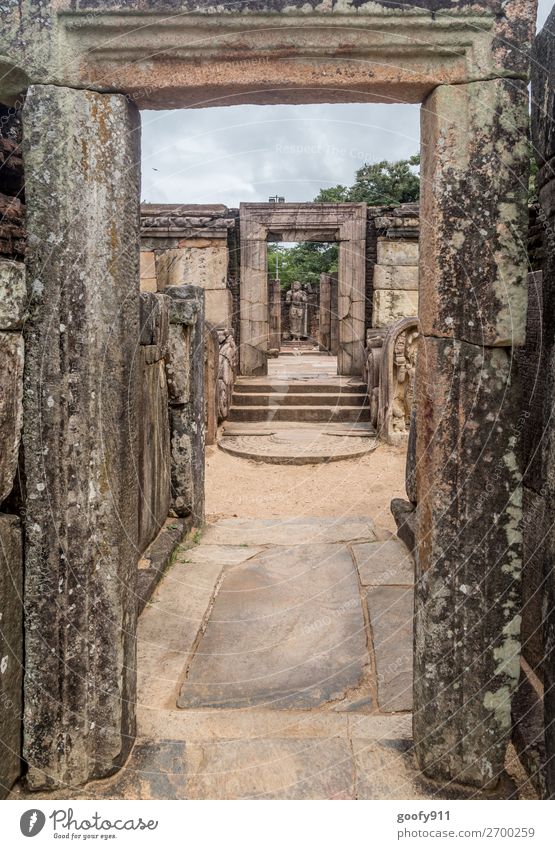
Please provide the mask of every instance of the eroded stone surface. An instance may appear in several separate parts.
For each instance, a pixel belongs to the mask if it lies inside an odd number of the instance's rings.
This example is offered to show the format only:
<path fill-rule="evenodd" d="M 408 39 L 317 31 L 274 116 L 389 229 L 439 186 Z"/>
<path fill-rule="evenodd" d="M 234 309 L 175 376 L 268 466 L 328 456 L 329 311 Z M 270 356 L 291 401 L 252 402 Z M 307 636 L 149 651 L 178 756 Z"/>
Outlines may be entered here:
<path fill-rule="evenodd" d="M 239 545 L 295 545 L 347 542 L 353 540 L 376 540 L 375 523 L 367 517 L 342 519 L 316 518 L 302 518 L 289 519 L 226 519 L 208 527 L 203 537 L 203 541 L 208 544 Z"/>
<path fill-rule="evenodd" d="M 21 263 L 0 258 L 0 330 L 10 330 L 21 329 L 26 314 L 27 294 L 25 279 L 25 265 Z"/>
<path fill-rule="evenodd" d="M 168 515 L 170 504 L 170 439 L 167 386 L 163 359 L 151 365 L 145 363 L 143 354 L 141 391 L 141 410 L 139 424 L 139 551 L 143 552 L 160 530 Z"/>
<path fill-rule="evenodd" d="M 363 92 L 366 100 L 418 102 L 439 82 L 459 83 L 499 75 L 524 78 L 528 71 L 530 42 L 534 31 L 536 0 L 413 0 L 392 6 L 388 0 L 347 1 L 337 16 L 337 7 L 320 0 L 309 7 L 301 0 L 287 2 L 244 0 L 230 8 L 191 1 L 186 8 L 197 19 L 217 13 L 221 16 L 218 33 L 199 38 L 199 27 L 186 16 L 177 19 L 171 34 L 159 26 L 170 6 L 162 0 L 150 2 L 147 8 L 137 0 L 124 3 L 84 3 L 82 24 L 76 28 L 71 17 L 63 14 L 70 5 L 47 4 L 38 16 L 31 10 L 8 6 L 3 14 L 3 50 L 6 60 L 5 94 L 17 97 L 28 83 L 44 83 L 55 79 L 60 85 L 111 87 L 135 97 L 140 108 L 179 108 L 230 95 L 238 102 L 279 103 L 285 98 L 293 103 L 360 100 Z M 109 40 L 110 12 L 120 13 L 122 34 L 133 27 L 136 55 L 152 57 L 148 65 L 129 60 L 127 51 L 115 51 Z M 314 90 L 313 81 L 315 74 L 330 81 L 329 89 Z M 156 25 L 136 27 L 137 17 L 143 14 Z M 233 39 L 238 15 L 242 24 L 242 38 Z M 321 26 L 321 20 L 332 16 L 335 26 Z M 354 20 L 358 34 L 355 44 L 350 38 Z M 367 61 L 375 63 L 371 76 L 364 69 Z M 406 40 L 412 44 L 410 60 L 406 56 Z M 345 63 L 351 61 L 351 68 L 346 80 Z M 87 18 L 87 10 L 95 8 L 94 18 Z M 306 59 L 318 54 L 318 64 Z M 312 14 L 318 23 L 310 27 Z"/>
<path fill-rule="evenodd" d="M 422 105 L 422 180 L 424 188 L 421 205 L 419 318 L 424 335 L 458 338 L 479 345 L 501 346 L 522 345 L 525 337 L 527 293 L 527 255 L 525 238 L 528 223 L 527 200 L 529 163 L 528 140 L 528 92 L 525 83 L 514 80 L 493 80 L 458 86 L 438 86 Z"/>
<path fill-rule="evenodd" d="M 188 747 L 189 765 L 188 796 L 193 799 L 213 798 L 224 799 L 353 799 L 355 791 L 355 772 L 348 741 L 332 738 L 327 740 L 315 739 L 293 740 L 274 739 L 207 742 L 203 744 L 194 744 Z"/>
<path fill-rule="evenodd" d="M 422 799 L 429 798 L 429 794 L 424 791 L 418 777 L 414 756 L 411 751 L 411 738 L 384 740 L 378 743 L 370 740 L 354 739 L 353 745 L 357 774 L 357 799 L 367 800 L 378 799 Z"/>
<path fill-rule="evenodd" d="M 23 336 L 19 333 L 0 331 L 0 503 L 7 497 L 12 489 L 17 468 L 22 427 L 23 423 L 23 406 L 22 402 L 23 390 L 24 347 Z"/>
<path fill-rule="evenodd" d="M 166 294 L 171 298 L 170 313 L 170 327 L 166 370 L 170 403 L 170 434 L 172 511 L 177 517 L 191 516 L 194 522 L 200 525 L 204 519 L 204 461 L 205 457 L 204 350 L 204 291 L 198 287 L 188 286 L 171 286 L 166 289 Z"/>
<path fill-rule="evenodd" d="M 407 585 L 414 583 L 414 562 L 412 556 L 403 542 L 395 537 L 383 541 L 352 545 L 353 552 L 360 576 L 362 585 L 380 585 L 384 584 Z"/>
<path fill-rule="evenodd" d="M 390 326 L 396 321 L 405 317 L 418 314 L 419 306 L 419 294 L 418 290 L 399 289 L 375 289 L 373 299 L 373 325 L 377 328 L 385 328 Z"/>
<path fill-rule="evenodd" d="M 381 710 L 387 712 L 412 710 L 413 660 L 413 621 L 414 593 L 412 587 L 384 586 L 367 588 L 366 598 L 373 637 L 373 644 L 377 670 L 378 702 Z"/>
<path fill-rule="evenodd" d="M 360 684 L 367 660 L 365 629 L 356 574 L 347 546 L 313 544 L 270 550 L 226 571 L 205 631 L 192 659 L 179 698 L 179 707 L 244 707 L 257 705 L 272 708 L 311 707 L 342 698 L 348 690 Z"/>
<path fill-rule="evenodd" d="M 421 338 L 417 374 L 417 513 L 415 687 L 415 742 L 421 765 L 435 777 L 449 777 L 480 786 L 496 782 L 502 770 L 507 737 L 510 731 L 510 700 L 518 678 L 520 647 L 520 585 L 522 554 L 521 504 L 521 477 L 513 412 L 519 405 L 519 391 L 511 382 L 511 354 L 503 348 L 485 348 L 449 340 Z"/>
<path fill-rule="evenodd" d="M 0 514 L 0 797 L 4 798 L 21 772 L 21 729 L 23 664 L 23 571 L 21 522 L 18 516 Z"/>
<path fill-rule="evenodd" d="M 73 90 L 57 86 L 34 86 L 28 91 L 23 112 L 28 242 L 27 283 L 31 310 L 25 327 L 24 454 L 28 498 L 26 504 L 26 584 L 25 757 L 29 764 L 28 780 L 32 788 L 75 785 L 110 773 L 124 761 L 132 745 L 135 723 L 135 644 L 138 523 L 137 479 L 139 386 L 137 347 L 139 339 L 139 126 L 137 110 L 125 97 Z"/>

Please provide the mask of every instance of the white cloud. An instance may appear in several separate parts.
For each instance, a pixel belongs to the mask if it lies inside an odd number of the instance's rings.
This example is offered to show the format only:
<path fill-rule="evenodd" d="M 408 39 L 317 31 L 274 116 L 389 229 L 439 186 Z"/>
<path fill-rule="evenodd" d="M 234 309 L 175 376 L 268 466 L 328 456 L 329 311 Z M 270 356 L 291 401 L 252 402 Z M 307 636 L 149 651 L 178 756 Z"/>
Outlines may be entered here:
<path fill-rule="evenodd" d="M 320 104 L 296 106 L 246 106 L 143 113 L 143 200 L 151 202 L 225 203 L 234 207 L 241 201 L 266 200 L 271 194 L 281 194 L 291 201 L 310 201 L 321 188 L 339 183 L 352 184 L 356 169 L 367 162 L 408 157 L 419 150 L 419 106 L 400 104 Z"/>

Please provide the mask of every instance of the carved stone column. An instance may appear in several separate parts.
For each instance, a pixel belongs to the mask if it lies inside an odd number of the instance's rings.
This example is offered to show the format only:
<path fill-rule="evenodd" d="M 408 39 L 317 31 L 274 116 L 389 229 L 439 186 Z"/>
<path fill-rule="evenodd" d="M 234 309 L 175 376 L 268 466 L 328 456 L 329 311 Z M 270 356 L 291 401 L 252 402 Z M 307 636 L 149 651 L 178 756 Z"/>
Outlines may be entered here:
<path fill-rule="evenodd" d="M 28 92 L 23 113 L 28 241 L 27 280 L 31 311 L 25 328 L 24 453 L 27 494 L 25 524 L 25 596 L 26 640 L 24 756 L 29 765 L 28 780 L 32 789 L 71 786 L 108 775 L 125 761 L 135 735 L 137 541 L 138 537 L 137 422 L 139 399 L 139 161 L 140 129 L 138 112 L 125 97 L 51 86 L 32 86 Z"/>

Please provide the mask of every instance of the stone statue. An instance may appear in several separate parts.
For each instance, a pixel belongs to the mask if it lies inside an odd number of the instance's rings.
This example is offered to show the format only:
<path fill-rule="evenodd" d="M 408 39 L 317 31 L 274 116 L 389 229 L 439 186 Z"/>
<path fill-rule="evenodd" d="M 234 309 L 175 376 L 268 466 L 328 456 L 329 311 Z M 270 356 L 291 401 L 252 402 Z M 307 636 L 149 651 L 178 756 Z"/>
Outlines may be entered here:
<path fill-rule="evenodd" d="M 289 290 L 286 295 L 286 303 L 289 307 L 289 314 L 290 332 L 292 339 L 299 340 L 303 333 L 303 327 L 306 313 L 307 297 L 299 281 L 295 281 Z"/>

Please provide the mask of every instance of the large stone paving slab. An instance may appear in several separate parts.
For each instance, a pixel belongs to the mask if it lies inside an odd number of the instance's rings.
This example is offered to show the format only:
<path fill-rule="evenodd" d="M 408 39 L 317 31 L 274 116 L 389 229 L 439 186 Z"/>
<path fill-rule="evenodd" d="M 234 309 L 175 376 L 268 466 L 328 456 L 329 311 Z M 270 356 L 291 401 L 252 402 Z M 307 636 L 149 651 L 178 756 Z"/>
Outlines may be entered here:
<path fill-rule="evenodd" d="M 210 742 L 188 746 L 188 772 L 187 791 L 189 799 L 355 799 L 355 769 L 351 749 L 347 740 L 333 738 L 323 739 L 297 739 L 235 740 Z"/>
<path fill-rule="evenodd" d="M 381 710 L 387 712 L 410 710 L 412 706 L 413 623 L 414 595 L 411 587 L 380 586 L 369 588 L 366 593 L 377 670 L 378 702 Z"/>
<path fill-rule="evenodd" d="M 362 585 L 410 585 L 414 583 L 414 561 L 408 549 L 402 541 L 395 537 L 384 541 L 357 544 L 352 547 Z"/>
<path fill-rule="evenodd" d="M 376 540 L 376 525 L 369 517 L 329 518 L 302 518 L 270 519 L 231 519 L 221 520 L 216 524 L 209 526 L 203 536 L 203 543 L 208 544 L 257 546 L 264 545 L 275 545 L 284 546 L 346 542 L 354 540 Z"/>
<path fill-rule="evenodd" d="M 360 800 L 403 799 L 424 799 L 431 797 L 422 785 L 411 748 L 410 739 L 401 740 L 395 739 L 378 742 L 358 739 L 353 739 L 353 746 L 357 773 L 356 798 Z"/>
<path fill-rule="evenodd" d="M 343 697 L 346 692 L 360 683 L 368 660 L 364 620 L 356 571 L 347 546 L 314 544 L 270 550 L 226 571 L 203 635 L 195 651 L 178 700 L 178 707 L 233 707 L 264 706 L 270 708 L 312 708 Z"/>

